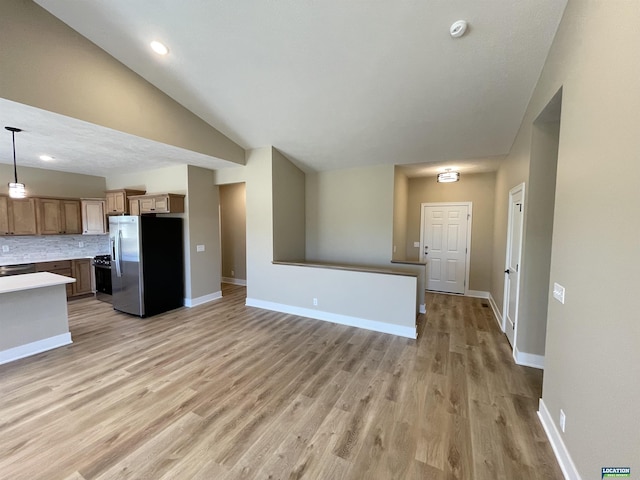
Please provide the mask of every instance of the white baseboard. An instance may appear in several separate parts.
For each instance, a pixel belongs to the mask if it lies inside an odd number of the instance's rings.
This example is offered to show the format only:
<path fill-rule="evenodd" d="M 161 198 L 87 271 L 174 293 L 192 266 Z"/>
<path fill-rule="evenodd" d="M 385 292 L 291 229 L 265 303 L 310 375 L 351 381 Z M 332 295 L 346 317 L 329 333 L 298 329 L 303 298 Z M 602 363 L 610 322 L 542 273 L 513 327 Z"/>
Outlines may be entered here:
<path fill-rule="evenodd" d="M 66 333 L 40 340 L 16 347 L 11 348 L 6 350 L 0 351 L 0 365 L 6 363 L 33 355 L 56 348 L 67 345 L 72 343 L 71 333 Z"/>
<path fill-rule="evenodd" d="M 414 339 L 417 338 L 417 330 L 415 326 L 409 327 L 391 324 L 355 317 L 299 307 L 282 304 L 255 299 L 246 298 L 246 306 L 254 307 L 321 320 L 343 325 L 356 327 L 379 332 L 391 334 Z"/>
<path fill-rule="evenodd" d="M 465 296 L 469 296 L 470 297 L 487 299 L 490 297 L 490 293 L 485 291 L 469 290 L 465 293 Z"/>
<path fill-rule="evenodd" d="M 495 317 L 498 324 L 499 329 L 504 332 L 503 325 L 503 320 L 497 305 L 494 299 L 491 294 L 490 292 L 488 297 L 489 303 L 491 307 Z"/>
<path fill-rule="evenodd" d="M 516 364 L 540 369 L 544 369 L 544 355 L 540 355 L 523 352 L 520 352 L 516 346 L 514 349 L 514 357 Z"/>
<path fill-rule="evenodd" d="M 426 305 L 424 304 L 420 304 L 419 309 L 419 313 L 421 314 L 425 314 L 426 312 Z"/>
<path fill-rule="evenodd" d="M 222 277 L 220 282 L 224 283 L 236 285 L 244 286 L 248 285 L 246 279 L 241 279 L 230 277 Z"/>
<path fill-rule="evenodd" d="M 560 467 L 566 480 L 581 480 L 581 477 L 562 439 L 562 437 L 545 404 L 541 398 L 539 404 L 538 416 L 551 445 Z"/>
<path fill-rule="evenodd" d="M 184 306 L 189 307 L 193 307 L 207 303 L 211 301 L 216 300 L 222 298 L 222 292 L 218 291 L 210 294 L 195 298 L 191 299 L 187 298 L 184 299 Z"/>

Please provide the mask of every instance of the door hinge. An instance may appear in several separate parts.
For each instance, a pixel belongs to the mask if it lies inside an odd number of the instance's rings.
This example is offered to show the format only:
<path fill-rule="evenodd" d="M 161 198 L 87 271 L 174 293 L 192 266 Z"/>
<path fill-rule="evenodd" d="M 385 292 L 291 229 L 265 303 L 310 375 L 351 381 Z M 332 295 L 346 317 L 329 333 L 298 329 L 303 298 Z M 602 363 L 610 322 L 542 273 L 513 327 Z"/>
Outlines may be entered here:
<path fill-rule="evenodd" d="M 516 272 L 519 272 L 519 264 L 516 264 Z"/>
<path fill-rule="evenodd" d="M 522 203 L 517 203 L 515 204 L 519 207 L 519 211 L 522 212 Z"/>
<path fill-rule="evenodd" d="M 470 218 L 470 214 L 467 214 L 467 220 L 471 219 Z"/>
<path fill-rule="evenodd" d="M 468 248 L 465 248 L 465 254 L 468 253 Z"/>

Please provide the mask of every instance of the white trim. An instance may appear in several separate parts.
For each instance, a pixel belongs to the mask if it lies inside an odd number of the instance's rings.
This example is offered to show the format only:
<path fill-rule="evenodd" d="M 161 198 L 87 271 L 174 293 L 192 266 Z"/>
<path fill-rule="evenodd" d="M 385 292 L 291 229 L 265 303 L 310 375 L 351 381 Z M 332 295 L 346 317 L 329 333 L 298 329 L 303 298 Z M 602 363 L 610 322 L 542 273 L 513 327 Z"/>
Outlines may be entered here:
<path fill-rule="evenodd" d="M 422 314 L 426 314 L 426 304 L 420 304 L 419 307 L 419 313 Z"/>
<path fill-rule="evenodd" d="M 486 291 L 468 290 L 467 290 L 465 294 L 465 296 L 476 298 L 489 299 L 490 294 Z"/>
<path fill-rule="evenodd" d="M 489 303 L 493 311 L 495 317 L 498 323 L 498 328 L 499 326 L 500 330 L 504 332 L 503 325 L 503 321 L 502 316 L 500 312 L 493 296 L 489 292 Z"/>
<path fill-rule="evenodd" d="M 523 352 L 519 351 L 516 345 L 514 348 L 514 357 L 516 364 L 540 369 L 544 370 L 544 355 L 540 355 Z"/>
<path fill-rule="evenodd" d="M 59 347 L 67 345 L 72 343 L 71 333 L 64 333 L 51 337 L 50 337 L 26 344 L 0 351 L 0 365 Z"/>
<path fill-rule="evenodd" d="M 470 267 L 471 241 L 473 215 L 472 208 L 472 202 L 427 202 L 425 203 L 421 203 L 420 234 L 420 248 L 419 257 L 420 261 L 426 261 L 424 257 L 424 235 L 425 215 L 425 207 L 442 206 L 465 206 L 468 208 L 467 229 L 467 236 L 465 260 L 465 272 L 464 295 L 467 295 L 469 283 Z M 425 288 L 428 289 L 428 275 L 425 275 Z M 441 292 L 444 293 L 458 294 L 456 292 Z"/>
<path fill-rule="evenodd" d="M 184 307 L 194 307 L 200 305 L 222 298 L 222 292 L 218 291 L 213 293 L 192 299 L 188 298 L 184 298 Z"/>
<path fill-rule="evenodd" d="M 566 480 L 581 480 L 581 477 L 572 459 L 559 431 L 556 426 L 542 398 L 541 397 L 539 404 L 538 416 L 551 445 L 559 465 Z"/>
<path fill-rule="evenodd" d="M 220 282 L 224 283 L 236 285 L 245 286 L 247 285 L 247 281 L 245 279 L 241 279 L 230 277 L 222 277 Z"/>
<path fill-rule="evenodd" d="M 321 320 L 343 325 L 356 327 L 379 332 L 391 334 L 414 339 L 417 338 L 417 331 L 416 327 L 409 327 L 380 322 L 371 320 L 312 309 L 305 308 L 288 305 L 251 298 L 246 298 L 246 306 L 259 308 Z"/>

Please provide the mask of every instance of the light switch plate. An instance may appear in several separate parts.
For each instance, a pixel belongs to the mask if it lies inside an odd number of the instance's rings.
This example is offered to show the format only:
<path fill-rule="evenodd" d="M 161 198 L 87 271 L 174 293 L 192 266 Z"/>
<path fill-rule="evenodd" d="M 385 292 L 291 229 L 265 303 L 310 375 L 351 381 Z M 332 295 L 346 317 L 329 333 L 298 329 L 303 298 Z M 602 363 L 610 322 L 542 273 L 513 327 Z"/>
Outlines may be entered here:
<path fill-rule="evenodd" d="M 553 297 L 561 303 L 564 304 L 565 302 L 565 288 L 559 284 L 558 283 L 554 283 L 553 293 Z"/>
<path fill-rule="evenodd" d="M 415 248 L 419 248 L 420 246 L 420 242 L 414 242 L 413 245 Z"/>
<path fill-rule="evenodd" d="M 2 252 L 4 253 L 8 253 L 9 251 L 9 246 L 7 245 L 3 245 L 2 248 Z"/>
<path fill-rule="evenodd" d="M 205 245 L 197 245 L 196 247 L 196 251 L 199 252 L 204 252 L 205 250 Z"/>

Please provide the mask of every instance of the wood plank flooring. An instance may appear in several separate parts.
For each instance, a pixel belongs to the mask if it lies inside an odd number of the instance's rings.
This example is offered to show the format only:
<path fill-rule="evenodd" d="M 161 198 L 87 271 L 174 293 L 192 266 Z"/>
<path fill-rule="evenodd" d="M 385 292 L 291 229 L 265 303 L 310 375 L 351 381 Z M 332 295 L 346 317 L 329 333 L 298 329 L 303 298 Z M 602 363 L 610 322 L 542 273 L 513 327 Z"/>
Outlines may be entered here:
<path fill-rule="evenodd" d="M 170 479 L 234 480 L 245 479 L 562 479 L 562 475 L 536 415 L 541 389 L 542 372 L 513 364 L 509 346 L 485 300 L 427 293 L 427 315 L 419 317 L 419 337 L 416 341 L 244 306 L 245 288 L 225 285 L 223 299 L 191 309 L 184 308 L 145 320 L 112 311 L 111 306 L 88 298 L 69 303 L 72 345 L 0 366 L 0 478 L 13 480 Z"/>

